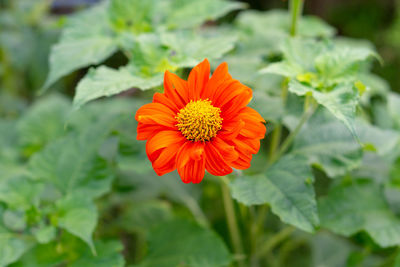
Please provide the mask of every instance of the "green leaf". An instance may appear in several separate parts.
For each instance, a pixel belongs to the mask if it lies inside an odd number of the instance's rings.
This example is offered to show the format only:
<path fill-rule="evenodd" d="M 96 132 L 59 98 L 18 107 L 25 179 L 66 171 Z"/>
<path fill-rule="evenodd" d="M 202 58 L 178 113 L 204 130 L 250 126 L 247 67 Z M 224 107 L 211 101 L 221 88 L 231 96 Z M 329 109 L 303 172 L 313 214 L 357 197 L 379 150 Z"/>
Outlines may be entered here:
<path fill-rule="evenodd" d="M 335 48 L 325 53 L 318 56 L 315 60 L 315 67 L 321 77 L 323 81 L 325 86 L 330 86 L 336 83 L 345 82 L 354 82 L 355 78 L 361 67 L 361 63 L 371 57 L 376 57 L 374 58 L 380 59 L 379 55 L 373 50 L 368 48 L 362 47 L 340 47 L 336 46 Z"/>
<path fill-rule="evenodd" d="M 170 8 L 166 23 L 168 27 L 173 28 L 189 28 L 198 26 L 209 20 L 214 20 L 218 18 L 231 11 L 243 8 L 246 6 L 242 3 L 223 0 L 174 0 Z"/>
<path fill-rule="evenodd" d="M 78 108 L 90 101 L 104 96 L 108 97 L 122 92 L 132 88 L 139 88 L 143 90 L 152 88 L 162 84 L 163 78 L 163 74 L 161 73 L 151 77 L 142 77 L 134 74 L 131 68 L 127 67 L 122 67 L 118 70 L 103 66 L 98 67 L 100 68 L 90 70 L 88 74 L 82 79 L 80 81 L 77 87 L 74 99 L 74 107 Z"/>
<path fill-rule="evenodd" d="M 30 155 L 41 149 L 49 142 L 63 135 L 65 130 L 65 125 L 66 118 L 70 110 L 70 103 L 64 98 L 60 96 L 53 96 L 38 100 L 24 116 L 18 122 L 19 143 L 24 149 L 26 154 Z"/>
<path fill-rule="evenodd" d="M 281 32 L 288 36 L 290 32 L 290 16 L 289 12 L 282 10 L 259 11 L 253 10 L 249 10 L 240 13 L 238 17 L 238 23 L 239 27 L 246 31 L 250 31 L 259 35 L 271 35 L 271 32 Z M 318 17 L 310 16 L 302 16 L 298 22 L 298 35 L 310 37 L 329 37 L 334 35 L 336 30 Z"/>
<path fill-rule="evenodd" d="M 338 234 L 346 236 L 350 236 L 360 231 L 364 230 L 382 247 L 388 247 L 400 244 L 400 221 L 388 207 L 385 201 L 381 190 L 378 185 L 368 182 L 362 183 L 358 182 L 354 182 L 350 185 L 341 185 L 331 189 L 328 195 L 318 200 L 318 208 L 322 226 Z"/>
<path fill-rule="evenodd" d="M 137 34 L 148 32 L 155 30 L 154 28 L 156 20 L 155 17 L 157 4 L 155 0 L 139 1 L 141 0 L 112 0 L 109 7 L 108 13 L 110 21 L 114 30 L 119 31 L 128 31 Z M 158 13 L 160 17 L 158 19 L 163 19 L 162 13 Z M 159 3 L 162 5 L 165 3 Z"/>
<path fill-rule="evenodd" d="M 0 266 L 7 266 L 12 263 L 16 261 L 26 252 L 33 247 L 33 242 L 23 239 L 19 234 L 11 232 L 1 225 L 0 226 Z"/>
<path fill-rule="evenodd" d="M 301 96 L 311 93 L 314 98 L 317 102 L 328 110 L 338 119 L 343 122 L 350 131 L 355 138 L 358 139 L 358 136 L 354 125 L 354 121 L 356 113 L 356 107 L 358 103 L 358 90 L 351 84 L 341 84 L 335 87 L 329 92 L 321 92 L 316 90 L 309 86 L 302 84 L 294 79 L 289 82 L 289 91 Z"/>
<path fill-rule="evenodd" d="M 80 238 L 88 244 L 91 249 L 93 254 L 96 254 L 95 246 L 94 246 L 92 238 L 93 232 L 97 224 L 98 215 L 96 207 L 87 195 L 70 194 L 65 197 L 57 202 L 57 209 L 59 213 L 58 220 L 58 226 L 65 229 L 72 234 Z"/>
<path fill-rule="evenodd" d="M 389 94 L 388 101 L 388 107 L 389 113 L 392 119 L 393 123 L 393 127 L 396 129 L 400 129 L 400 95 L 397 93 L 392 92 L 392 93 Z"/>
<path fill-rule="evenodd" d="M 0 201 L 6 203 L 10 208 L 17 209 L 27 210 L 34 206 L 39 207 L 39 198 L 42 191 L 43 185 L 35 181 L 30 180 L 27 176 L 17 176 L 13 175 L 7 178 L 0 179 Z"/>
<path fill-rule="evenodd" d="M 227 266 L 231 261 L 231 256 L 223 241 L 212 231 L 201 227 L 193 223 L 182 220 L 175 220 L 161 224 L 150 232 L 148 238 L 148 242 L 149 252 L 139 266 L 157 266 L 161 267 L 178 266 L 180 265 L 197 267 L 204 266 Z"/>
<path fill-rule="evenodd" d="M 204 34 L 184 31 L 181 32 L 165 33 L 161 35 L 161 40 L 162 44 L 168 46 L 173 54 L 170 58 L 170 61 L 174 63 L 174 65 L 181 67 L 193 67 L 205 58 L 212 60 L 221 58 L 226 53 L 233 49 L 237 38 L 235 35 L 229 35 L 218 33 L 209 36 Z"/>
<path fill-rule="evenodd" d="M 44 85 L 41 91 L 45 90 L 60 78 L 70 73 L 75 70 L 95 64 L 100 63 L 113 54 L 117 49 L 116 42 L 109 33 L 110 29 L 107 18 L 106 9 L 106 4 L 104 3 L 82 12 L 69 20 L 58 44 L 54 45 L 51 51 L 50 58 L 50 72 Z"/>
<path fill-rule="evenodd" d="M 247 205 L 255 205 L 268 203 L 274 213 L 280 217 L 283 222 L 293 225 L 307 232 L 313 232 L 319 223 L 313 185 L 314 179 L 311 170 L 308 165 L 307 159 L 302 156 L 288 155 L 282 158 L 268 169 L 265 175 L 261 175 L 237 178 L 231 184 L 232 196 L 238 201 Z"/>
<path fill-rule="evenodd" d="M 319 266 L 340 267 L 347 266 L 347 261 L 353 249 L 351 243 L 338 237 L 325 232 L 321 232 L 313 237 L 311 244 L 312 248 L 312 252 L 313 266 Z"/>
<path fill-rule="evenodd" d="M 354 139 L 346 127 L 341 123 L 333 118 L 329 113 L 320 111 L 313 116 L 308 124 L 306 124 L 295 139 L 291 153 L 308 156 L 310 162 L 317 165 L 321 168 L 331 177 L 342 175 L 356 168 L 361 164 L 362 156 L 362 147 Z"/>
<path fill-rule="evenodd" d="M 47 147 L 32 157 L 29 163 L 32 177 L 41 181 L 45 181 L 54 184 L 64 195 L 73 192 L 80 192 L 85 194 L 89 197 L 97 197 L 102 195 L 108 191 L 114 176 L 111 168 L 105 159 L 101 159 L 98 155 L 98 151 L 111 130 L 112 126 L 118 121 L 113 116 L 107 119 L 106 116 L 103 121 L 96 123 L 85 129 L 78 135 L 73 133 L 48 145 Z"/>
<path fill-rule="evenodd" d="M 45 244 L 50 242 L 55 239 L 57 231 L 56 227 L 49 225 L 38 228 L 33 233 L 37 241 L 41 244 Z"/>
<path fill-rule="evenodd" d="M 125 208 L 122 214 L 120 222 L 122 227 L 130 231 L 136 232 L 138 231 L 143 232 L 156 225 L 157 224 L 162 223 L 172 218 L 172 211 L 170 207 L 167 202 L 158 201 L 154 201 L 139 202 L 134 205 L 130 205 Z M 131 197 L 128 198 L 131 199 Z"/>
<path fill-rule="evenodd" d="M 74 267 L 83 267 L 81 266 L 90 267 L 121 267 L 125 266 L 125 262 L 123 257 L 121 253 L 123 249 L 123 246 L 120 241 L 111 240 L 104 242 L 95 242 L 96 251 L 98 255 L 94 255 L 85 251 L 80 257 L 69 266 Z"/>

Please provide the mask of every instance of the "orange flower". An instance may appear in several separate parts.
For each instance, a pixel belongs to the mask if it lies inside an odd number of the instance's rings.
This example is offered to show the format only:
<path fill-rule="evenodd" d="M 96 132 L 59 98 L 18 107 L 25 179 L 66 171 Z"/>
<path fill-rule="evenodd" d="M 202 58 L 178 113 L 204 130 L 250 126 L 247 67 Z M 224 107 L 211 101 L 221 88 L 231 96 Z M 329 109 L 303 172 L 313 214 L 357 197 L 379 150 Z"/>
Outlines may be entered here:
<path fill-rule="evenodd" d="M 177 169 L 183 183 L 200 183 L 205 174 L 205 168 L 210 173 L 217 176 L 227 175 L 232 172 L 232 167 L 238 169 L 249 169 L 252 155 L 258 152 L 260 145 L 260 139 L 264 138 L 266 130 L 263 119 L 258 112 L 247 106 L 252 97 L 252 90 L 231 77 L 228 72 L 228 67 L 225 62 L 218 66 L 210 79 L 210 64 L 206 58 L 190 72 L 188 81 L 183 80 L 166 70 L 164 78 L 164 93 L 154 93 L 153 102 L 141 107 L 137 112 L 135 117 L 138 122 L 137 135 L 137 140 L 147 140 L 146 151 L 156 173 L 161 176 Z"/>

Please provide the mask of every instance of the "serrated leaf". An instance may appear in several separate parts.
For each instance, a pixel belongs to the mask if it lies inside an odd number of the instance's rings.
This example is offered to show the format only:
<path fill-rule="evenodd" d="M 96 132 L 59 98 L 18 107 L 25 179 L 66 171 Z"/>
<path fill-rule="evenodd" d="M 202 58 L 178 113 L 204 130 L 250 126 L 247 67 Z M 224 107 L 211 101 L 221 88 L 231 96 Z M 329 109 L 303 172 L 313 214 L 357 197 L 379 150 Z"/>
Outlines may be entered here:
<path fill-rule="evenodd" d="M 135 205 L 130 205 L 122 212 L 121 225 L 125 229 L 135 232 L 139 231 L 143 232 L 149 229 L 157 224 L 162 223 L 172 218 L 172 211 L 170 206 L 166 202 L 156 201 L 152 201 L 140 202 Z"/>
<path fill-rule="evenodd" d="M 341 123 L 325 112 L 320 111 L 313 117 L 307 125 L 305 125 L 296 138 L 295 137 L 293 148 L 291 152 L 300 155 L 304 155 L 308 157 L 311 163 L 318 165 L 321 168 L 331 177 L 336 177 L 356 168 L 361 164 L 362 156 L 362 147 L 355 140 L 348 129 Z"/>
<path fill-rule="evenodd" d="M 55 239 L 57 231 L 56 227 L 49 225 L 47 225 L 34 230 L 36 231 L 33 232 L 33 233 L 37 241 L 41 244 L 45 244 L 50 242 Z"/>
<path fill-rule="evenodd" d="M 30 180 L 27 176 L 16 176 L 12 175 L 7 178 L 0 179 L 0 201 L 7 204 L 10 208 L 17 209 L 28 210 L 30 207 L 39 205 L 39 199 L 41 191 L 42 191 L 43 185 L 35 181 Z"/>
<path fill-rule="evenodd" d="M 38 100 L 24 116 L 18 122 L 19 143 L 24 149 L 26 154 L 30 155 L 41 149 L 49 142 L 63 135 L 65 131 L 64 123 L 70 110 L 70 103 L 64 98 L 60 96 L 53 96 Z"/>
<path fill-rule="evenodd" d="M 271 207 L 272 211 L 277 215 L 286 223 L 291 224 L 307 232 L 313 232 L 319 223 L 313 183 L 314 179 L 306 158 L 302 156 L 288 155 L 282 158 L 268 169 L 265 175 L 261 175 L 237 178 L 231 184 L 232 196 L 238 201 L 247 205 L 256 205 L 268 203 Z"/>
<path fill-rule="evenodd" d="M 96 207 L 93 203 L 88 196 L 75 194 L 70 194 L 65 197 L 57 202 L 57 209 L 59 213 L 58 220 L 58 226 L 65 229 L 72 234 L 80 238 L 88 244 L 91 249 L 93 254 L 96 254 L 96 252 L 92 238 L 93 233 L 97 223 L 98 216 Z"/>
<path fill-rule="evenodd" d="M 121 253 L 123 249 L 123 246 L 120 241 L 111 240 L 104 242 L 95 242 L 96 251 L 98 255 L 96 256 L 90 253 L 83 253 L 80 258 L 75 261 L 71 264 L 71 267 L 83 267 L 81 266 L 90 267 L 121 267 L 125 266 L 125 261 Z"/>
<path fill-rule="evenodd" d="M 290 32 L 290 15 L 288 11 L 274 9 L 276 10 L 264 11 L 249 10 L 240 13 L 238 17 L 238 26 L 244 29 L 253 31 L 254 33 L 263 34 L 272 30 L 284 33 L 288 36 Z M 310 16 L 302 16 L 298 22 L 298 35 L 310 37 L 328 37 L 333 36 L 336 30 L 318 17 Z"/>
<path fill-rule="evenodd" d="M 218 18 L 231 11 L 244 8 L 246 6 L 242 3 L 238 2 L 234 2 L 222 0 L 174 0 L 172 3 L 169 14 L 168 14 L 166 23 L 168 27 L 173 28 L 186 28 L 195 27 L 200 25 L 206 21 L 210 20 L 214 20 Z"/>
<path fill-rule="evenodd" d="M 26 252 L 34 245 L 32 241 L 25 240 L 19 236 L 19 234 L 11 232 L 4 227 L 0 225 L 0 266 L 7 266 L 12 263 L 16 261 Z"/>
<path fill-rule="evenodd" d="M 351 84 L 341 84 L 335 87 L 329 92 L 321 92 L 309 86 L 302 84 L 294 79 L 289 82 L 289 91 L 301 96 L 311 93 L 314 98 L 317 102 L 328 110 L 338 119 L 343 122 L 350 131 L 355 138 L 358 139 L 358 136 L 355 128 L 354 123 L 356 112 L 356 107 L 358 103 L 358 92 L 356 88 Z"/>
<path fill-rule="evenodd" d="M 197 33 L 182 31 L 183 32 L 169 33 L 165 33 L 161 35 L 161 43 L 169 47 L 173 56 L 170 57 L 171 62 L 180 67 L 193 67 L 205 58 L 212 60 L 221 58 L 226 53 L 233 49 L 237 38 L 235 35 L 230 35 L 218 34 L 214 36 L 207 36 Z"/>
<path fill-rule="evenodd" d="M 112 25 L 114 30 L 119 31 L 128 31 L 137 34 L 153 31 L 155 24 L 155 11 L 157 4 L 155 0 L 139 1 L 141 0 L 112 0 L 109 7 L 108 12 L 108 16 Z M 163 14 L 158 13 L 162 19 Z"/>
<path fill-rule="evenodd" d="M 82 79 L 80 81 L 77 87 L 74 99 L 74 107 L 78 108 L 90 101 L 104 96 L 107 97 L 117 94 L 132 88 L 139 88 L 143 90 L 152 88 L 162 84 L 163 78 L 163 74 L 161 73 L 152 77 L 145 78 L 136 75 L 127 67 L 123 67 L 118 70 L 103 66 L 96 69 L 91 69 L 87 75 Z"/>
<path fill-rule="evenodd" d="M 354 82 L 355 78 L 361 67 L 361 63 L 371 57 L 375 58 L 380 59 L 379 55 L 371 49 L 366 48 L 362 47 L 357 48 L 353 47 L 336 47 L 326 53 L 319 55 L 315 60 L 315 67 L 319 74 L 325 86 L 329 86 L 336 83 L 345 82 Z"/>
<path fill-rule="evenodd" d="M 100 63 L 113 54 L 117 49 L 116 40 L 109 34 L 110 28 L 108 24 L 107 16 L 106 3 L 103 3 L 81 13 L 70 19 L 66 26 L 58 43 L 52 47 L 50 58 L 50 72 L 42 89 L 42 92 L 60 78 L 70 73 L 75 70 L 95 64 Z"/>
<path fill-rule="evenodd" d="M 99 158 L 98 154 L 98 150 L 108 135 L 115 122 L 106 119 L 85 129 L 78 135 L 73 133 L 52 143 L 43 150 L 33 156 L 29 162 L 32 178 L 50 183 L 56 186 L 61 193 L 66 194 L 73 192 L 80 192 L 85 194 L 89 197 L 97 197 L 108 191 L 113 178 L 113 174 L 108 163 L 103 159 Z"/>
<path fill-rule="evenodd" d="M 355 182 L 350 185 L 343 185 L 332 188 L 327 196 L 323 197 L 318 200 L 318 208 L 322 226 L 334 232 L 342 235 L 349 236 L 363 230 L 367 232 L 381 247 L 388 247 L 400 244 L 400 221 L 388 207 L 385 201 L 381 190 L 378 185 L 368 182 L 363 183 Z"/>
<path fill-rule="evenodd" d="M 203 266 L 227 266 L 231 261 L 231 255 L 223 242 L 215 233 L 208 229 L 203 228 L 191 222 L 180 220 L 175 220 L 161 224 L 149 232 L 148 245 L 149 249 L 148 253 L 139 266 L 157 266 L 161 267 L 178 266 L 180 265 L 198 267 Z"/>

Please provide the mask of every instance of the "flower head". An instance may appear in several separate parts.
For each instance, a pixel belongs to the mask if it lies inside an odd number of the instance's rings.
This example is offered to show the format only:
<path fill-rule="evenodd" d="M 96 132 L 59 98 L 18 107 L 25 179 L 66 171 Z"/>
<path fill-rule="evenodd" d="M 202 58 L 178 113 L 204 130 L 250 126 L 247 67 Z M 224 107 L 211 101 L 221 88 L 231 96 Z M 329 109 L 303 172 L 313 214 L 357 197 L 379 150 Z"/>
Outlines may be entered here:
<path fill-rule="evenodd" d="M 188 82 L 167 71 L 164 77 L 164 93 L 154 93 L 153 102 L 141 107 L 137 112 L 135 117 L 138 122 L 137 135 L 137 140 L 147 140 L 146 151 L 156 173 L 161 176 L 176 169 L 184 183 L 199 183 L 203 178 L 206 170 L 213 175 L 220 176 L 226 175 L 232 172 L 232 168 L 241 169 L 249 168 L 252 155 L 258 152 L 260 145 L 260 139 L 264 138 L 266 130 L 263 118 L 253 109 L 247 106 L 252 97 L 252 90 L 231 77 L 228 72 L 228 67 L 225 62 L 218 66 L 210 79 L 210 65 L 207 58 L 190 71 Z"/>

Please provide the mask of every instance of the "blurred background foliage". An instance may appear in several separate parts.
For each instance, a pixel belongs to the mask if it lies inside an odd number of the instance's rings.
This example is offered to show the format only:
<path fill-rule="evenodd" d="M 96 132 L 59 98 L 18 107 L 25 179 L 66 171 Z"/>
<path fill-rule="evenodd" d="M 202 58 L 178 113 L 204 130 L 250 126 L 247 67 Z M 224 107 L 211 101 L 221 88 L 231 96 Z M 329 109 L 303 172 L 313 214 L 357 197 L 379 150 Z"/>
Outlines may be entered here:
<path fill-rule="evenodd" d="M 77 84 L 89 72 L 87 67 L 67 75 L 53 85 L 57 92 L 52 91 L 43 96 L 37 95 L 49 72 L 48 60 L 51 46 L 56 43 L 66 22 L 65 15 L 78 11 L 98 1 L 0 0 L 0 218 L 0 266 L 12 265 L 17 266 L 118 266 L 139 264 L 145 266 L 223 266 L 239 261 L 243 255 L 230 255 L 233 248 L 226 225 L 221 193 L 216 179 L 208 174 L 201 186 L 183 185 L 175 173 L 159 178 L 153 172 L 145 154 L 145 143 L 135 141 L 136 126 L 133 117 L 135 110 L 150 98 L 151 93 L 129 90 L 111 101 L 99 101 L 88 105 L 76 112 L 71 103 Z M 381 133 L 370 125 L 357 124 L 358 128 L 373 132 L 386 142 L 370 141 L 387 152 L 397 144 L 392 130 L 400 130 L 400 99 L 397 95 L 386 99 L 389 88 L 400 93 L 400 2 L 384 0 L 306 0 L 304 13 L 320 17 L 332 27 L 311 20 L 298 28 L 303 36 L 333 36 L 336 28 L 338 35 L 368 40 L 374 45 L 384 61 L 383 67 L 375 63 L 372 70 L 386 81 L 371 78 L 377 92 L 361 99 L 373 123 L 388 130 Z M 263 262 L 248 260 L 255 266 L 400 266 L 400 254 L 397 248 L 379 246 L 371 236 L 375 232 L 366 225 L 360 226 L 362 231 L 347 231 L 329 223 L 341 214 L 321 214 L 325 228 L 351 237 L 346 239 L 326 231 L 313 235 L 282 224 L 278 216 L 269 213 L 258 241 L 244 238 L 244 253 L 258 253 L 263 255 Z M 282 59 L 273 53 L 278 48 L 276 43 L 261 33 L 267 32 L 277 38 L 282 37 L 280 32 L 269 33 L 276 26 L 286 31 L 287 25 L 270 17 L 271 30 L 257 22 L 257 11 L 253 17 L 229 7 L 225 16 L 217 16 L 206 25 L 228 32 L 232 23 L 238 28 L 239 41 L 233 52 L 222 58 L 230 63 L 232 75 L 258 90 L 253 106 L 273 123 L 282 119 L 284 111 L 274 90 L 283 81 L 275 76 L 262 77 L 255 74 L 262 66 Z M 351 175 L 385 181 L 385 197 L 394 213 L 399 215 L 400 162 L 396 153 L 386 153 L 385 160 L 369 155 L 362 158 L 364 164 Z M 378 187 L 364 178 L 357 182 L 357 186 L 348 186 L 351 180 L 350 174 L 337 167 L 334 162 L 319 162 L 330 169 L 313 168 L 317 196 L 326 194 L 330 185 L 337 186 L 339 204 L 346 208 L 346 203 L 357 202 L 354 191 L 363 190 L 379 196 Z M 341 125 L 331 121 L 328 115 L 320 113 L 293 144 L 297 150 L 306 147 L 315 129 L 325 122 L 324 129 L 331 129 L 342 134 L 347 141 L 352 138 Z M 255 214 L 264 212 L 260 207 L 253 206 L 247 209 L 242 204 L 235 206 L 240 218 L 238 227 L 247 231 L 260 231 L 253 223 L 259 219 Z M 199 51 L 198 57 L 206 56 L 201 49 L 188 51 L 180 47 L 183 56 L 178 61 L 162 62 L 138 72 L 153 75 L 151 68 L 178 67 L 189 67 L 195 59 L 186 56 Z M 256 10 L 287 9 L 287 0 L 247 0 L 248 8 Z M 384 223 L 396 221 L 380 198 L 372 199 L 366 198 L 366 203 L 379 209 L 378 218 L 385 217 Z M 114 54 L 104 62 L 107 67 L 116 68 L 127 65 L 129 56 L 122 50 Z M 359 148 L 349 141 L 345 160 L 348 165 L 360 163 L 362 155 Z M 265 149 L 254 158 L 249 174 L 263 171 L 266 154 Z M 296 117 L 303 103 L 289 96 L 290 112 Z M 351 206 L 347 211 L 349 216 L 362 210 L 358 215 L 364 220 L 368 214 L 364 206 Z M 331 196 L 323 199 L 319 205 L 328 207 L 335 198 Z M 347 174 L 337 183 L 327 178 L 331 175 Z M 142 23 L 139 31 L 152 31 L 154 25 Z M 292 125 L 290 120 L 285 122 L 287 135 Z M 152 50 L 148 53 L 156 60 L 165 55 L 152 54 Z M 167 38 L 162 49 L 174 42 Z M 122 27 L 118 17 L 114 21 L 116 27 Z M 207 36 L 219 35 L 211 30 Z M 125 45 L 134 50 L 127 39 Z M 282 18 L 278 11 L 275 18 Z M 148 17 L 140 20 L 148 23 Z M 160 246 L 167 240 L 168 246 Z M 227 52 L 223 50 L 216 58 Z"/>

